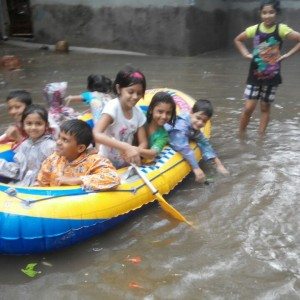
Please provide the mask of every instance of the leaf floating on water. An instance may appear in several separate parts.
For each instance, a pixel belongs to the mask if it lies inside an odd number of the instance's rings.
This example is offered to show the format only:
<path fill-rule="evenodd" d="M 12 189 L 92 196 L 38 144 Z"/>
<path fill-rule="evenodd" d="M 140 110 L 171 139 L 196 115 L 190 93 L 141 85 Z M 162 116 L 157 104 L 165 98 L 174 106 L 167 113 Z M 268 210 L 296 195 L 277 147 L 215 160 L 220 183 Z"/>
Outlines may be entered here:
<path fill-rule="evenodd" d="M 32 278 L 36 276 L 36 275 L 41 272 L 39 272 L 33 269 L 36 267 L 37 263 L 29 263 L 26 267 L 25 269 L 21 269 L 22 272 L 28 276 Z"/>

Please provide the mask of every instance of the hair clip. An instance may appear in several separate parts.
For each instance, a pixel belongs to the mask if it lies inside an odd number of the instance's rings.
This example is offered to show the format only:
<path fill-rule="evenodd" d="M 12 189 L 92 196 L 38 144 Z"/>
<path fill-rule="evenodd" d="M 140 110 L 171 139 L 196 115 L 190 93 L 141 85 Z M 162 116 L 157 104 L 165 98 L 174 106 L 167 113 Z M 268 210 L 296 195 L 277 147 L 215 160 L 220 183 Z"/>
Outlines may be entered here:
<path fill-rule="evenodd" d="M 131 77 L 139 79 L 144 79 L 144 77 L 140 72 L 136 71 L 134 73 L 130 74 L 130 78 Z"/>

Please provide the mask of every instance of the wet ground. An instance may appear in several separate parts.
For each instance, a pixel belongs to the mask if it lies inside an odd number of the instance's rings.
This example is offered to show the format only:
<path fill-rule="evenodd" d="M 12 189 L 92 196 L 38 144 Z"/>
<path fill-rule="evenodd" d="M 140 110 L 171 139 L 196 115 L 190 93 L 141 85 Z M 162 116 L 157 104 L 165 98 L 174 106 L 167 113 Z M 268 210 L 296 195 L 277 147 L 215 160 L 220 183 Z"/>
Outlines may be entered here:
<path fill-rule="evenodd" d="M 237 136 L 238 119 L 243 103 L 241 99 L 248 65 L 235 51 L 217 52 L 189 58 L 148 56 L 144 57 L 87 54 L 75 54 L 59 55 L 52 52 L 16 48 L 0 44 L 0 54 L 17 54 L 21 58 L 23 67 L 21 71 L 0 71 L 1 129 L 5 128 L 9 121 L 5 108 L 4 100 L 10 89 L 23 88 L 31 91 L 35 102 L 42 102 L 42 90 L 45 84 L 54 81 L 68 81 L 68 94 L 77 94 L 84 90 L 86 78 L 90 73 L 103 74 L 113 78 L 118 70 L 128 63 L 140 68 L 146 75 L 148 88 L 167 87 L 179 89 L 196 98 L 207 98 L 212 100 L 215 109 L 212 142 L 220 157 L 231 173 L 229 178 L 219 177 L 211 166 L 207 165 L 203 167 L 213 182 L 209 185 L 196 184 L 191 175 L 166 197 L 181 213 L 196 224 L 195 229 L 176 222 L 155 205 L 145 209 L 128 221 L 103 235 L 66 250 L 44 255 L 18 257 L 0 256 L 0 299 L 205 299 L 300 299 L 299 221 L 300 147 L 300 126 L 299 82 L 300 54 L 283 63 L 283 73 L 284 83 L 279 90 L 266 137 L 260 140 L 257 132 L 259 112 L 255 113 L 246 138 L 240 141 Z M 20 271 L 29 263 L 37 263 L 36 270 L 41 271 L 32 279 Z"/>

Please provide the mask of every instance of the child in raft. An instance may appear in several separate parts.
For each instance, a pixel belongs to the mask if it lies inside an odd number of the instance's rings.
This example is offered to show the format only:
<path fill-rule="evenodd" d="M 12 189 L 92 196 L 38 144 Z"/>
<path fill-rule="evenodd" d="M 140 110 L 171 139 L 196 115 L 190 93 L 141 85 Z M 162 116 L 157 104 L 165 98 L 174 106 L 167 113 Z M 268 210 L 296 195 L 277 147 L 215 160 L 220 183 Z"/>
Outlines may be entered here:
<path fill-rule="evenodd" d="M 109 93 L 111 92 L 112 86 L 112 81 L 104 75 L 96 75 L 92 74 L 87 77 L 87 91 L 86 91 L 79 95 L 69 96 L 64 99 L 67 106 L 71 102 L 83 102 L 88 105 L 90 105 L 91 112 L 93 117 L 94 124 L 96 124 L 99 119 L 103 109 L 106 103 L 112 99 Z"/>
<path fill-rule="evenodd" d="M 32 104 L 32 98 L 30 93 L 26 90 L 18 89 L 19 90 L 14 90 L 9 93 L 6 100 L 8 113 L 10 117 L 14 120 L 14 124 L 10 125 L 4 134 L 0 136 L 0 143 L 12 143 L 12 150 L 16 149 L 28 136 L 22 129 L 21 122 L 22 115 L 24 111 L 28 106 Z M 58 126 L 54 120 L 48 115 L 48 121 L 47 131 L 52 134 L 55 139 L 58 135 L 58 130 L 59 130 Z"/>
<path fill-rule="evenodd" d="M 138 102 L 144 95 L 146 88 L 146 80 L 144 75 L 139 71 L 131 67 L 127 67 L 123 70 L 119 71 L 114 82 L 113 87 L 114 92 L 119 96 L 111 101 L 104 107 L 100 120 L 96 124 L 94 128 L 94 134 L 95 142 L 100 144 L 100 153 L 111 160 L 116 168 L 120 168 L 125 166 L 130 163 L 140 164 L 141 150 L 147 148 L 147 138 L 144 126 L 146 119 L 145 115 L 140 108 L 136 106 Z M 138 147 L 132 145 L 134 138 L 137 142 Z"/>
<path fill-rule="evenodd" d="M 51 135 L 47 134 L 48 124 L 48 114 L 46 109 L 39 105 L 35 105 L 31 104 L 25 109 L 22 115 L 21 124 L 21 128 L 26 134 L 28 138 L 24 140 L 16 150 L 16 153 L 14 157 L 14 162 L 8 162 L 4 159 L 0 159 L 0 175 L 12 179 L 12 183 L 24 186 L 30 186 L 34 184 L 38 173 L 40 169 L 42 162 L 54 152 L 56 144 Z"/>
<path fill-rule="evenodd" d="M 43 162 L 41 169 L 37 177 L 36 186 L 61 186 L 80 185 L 87 190 L 103 190 L 110 189 L 118 185 L 120 180 L 116 170 L 108 159 L 97 154 L 90 153 L 87 149 L 93 142 L 93 137 L 92 130 L 86 122 L 78 119 L 73 119 L 63 122 L 60 128 L 60 133 L 57 142 L 56 152 L 54 153 Z"/>
<path fill-rule="evenodd" d="M 276 17 L 280 9 L 280 1 L 274 0 L 263 0 L 260 9 L 261 23 L 247 28 L 234 39 L 235 44 L 241 55 L 247 59 L 251 60 L 249 72 L 247 80 L 247 85 L 244 93 L 245 105 L 240 119 L 239 130 L 241 137 L 245 132 L 251 117 L 259 99 L 261 113 L 259 129 L 259 133 L 263 136 L 269 122 L 271 106 L 275 99 L 275 94 L 279 84 L 281 83 L 280 66 L 281 61 L 288 58 L 300 49 L 300 33 L 293 30 L 285 24 L 276 22 Z M 284 54 L 279 53 L 284 39 L 295 41 L 296 45 Z M 250 53 L 244 43 L 247 39 L 253 39 L 254 50 Z"/>
<path fill-rule="evenodd" d="M 204 136 L 201 129 L 212 116 L 213 112 L 212 103 L 208 100 L 197 100 L 193 106 L 191 113 L 181 113 L 177 118 L 174 127 L 167 124 L 165 126 L 169 134 L 170 144 L 173 149 L 181 153 L 191 166 L 194 173 L 196 182 L 204 182 L 205 178 L 205 174 L 200 167 L 194 153 L 189 144 L 190 140 L 194 140 L 201 150 L 203 159 L 206 161 L 211 160 L 213 161 L 218 171 L 223 174 L 229 174 L 216 154 L 209 142 Z"/>
<path fill-rule="evenodd" d="M 175 102 L 170 94 L 166 92 L 157 92 L 153 97 L 149 105 L 146 116 L 147 120 L 145 127 L 148 139 L 148 145 L 149 149 L 140 149 L 141 156 L 147 159 L 153 160 L 163 149 L 165 145 L 169 142 L 169 137 L 167 132 L 164 127 L 165 124 L 175 125 L 174 124 L 176 117 L 176 106 Z"/>
<path fill-rule="evenodd" d="M 14 120 L 14 124 L 10 125 L 3 135 L 0 136 L 0 143 L 5 143 L 12 142 L 15 149 L 23 140 L 27 138 L 26 133 L 22 129 L 21 123 L 22 115 L 26 107 L 32 104 L 31 94 L 25 90 L 17 90 L 11 91 L 8 95 L 6 99 L 7 108 L 9 116 Z"/>

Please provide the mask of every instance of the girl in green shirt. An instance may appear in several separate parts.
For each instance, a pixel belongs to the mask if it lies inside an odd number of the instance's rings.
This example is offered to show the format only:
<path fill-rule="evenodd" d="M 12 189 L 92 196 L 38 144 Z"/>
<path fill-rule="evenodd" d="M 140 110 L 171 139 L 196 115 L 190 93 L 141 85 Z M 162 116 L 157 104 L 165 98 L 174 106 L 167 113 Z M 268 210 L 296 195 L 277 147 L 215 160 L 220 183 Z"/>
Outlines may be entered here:
<path fill-rule="evenodd" d="M 173 125 L 175 121 L 176 115 L 176 106 L 175 102 L 170 94 L 166 92 L 157 92 L 153 97 L 147 111 L 147 121 L 145 126 L 148 139 L 148 145 L 149 149 L 141 149 L 141 155 L 145 158 L 153 160 L 162 150 L 169 140 L 168 134 L 164 127 L 166 123 Z"/>

